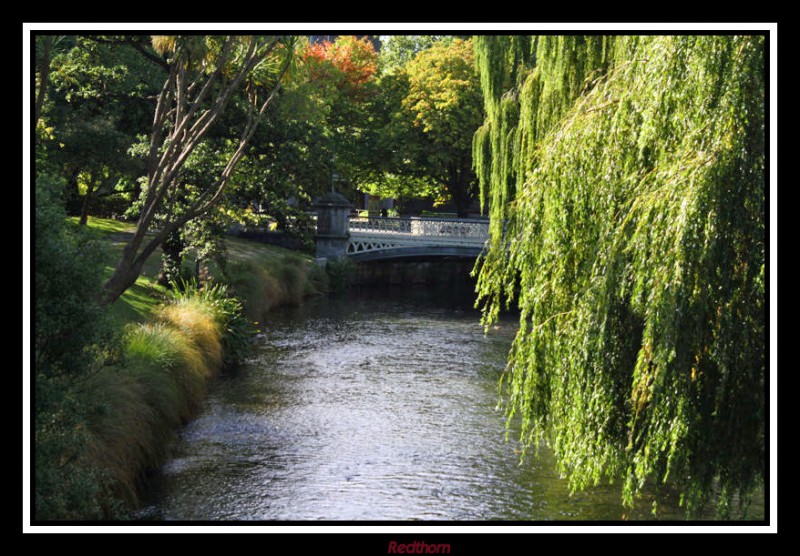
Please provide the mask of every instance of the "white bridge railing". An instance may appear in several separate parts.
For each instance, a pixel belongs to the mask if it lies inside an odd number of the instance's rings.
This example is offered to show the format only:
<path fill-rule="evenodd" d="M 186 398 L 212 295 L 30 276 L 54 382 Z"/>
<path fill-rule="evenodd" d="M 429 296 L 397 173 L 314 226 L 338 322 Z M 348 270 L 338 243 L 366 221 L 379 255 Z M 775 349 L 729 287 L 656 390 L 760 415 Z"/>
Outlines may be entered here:
<path fill-rule="evenodd" d="M 411 218 L 351 218 L 349 222 L 350 238 L 347 249 L 348 254 L 416 246 L 450 246 L 482 248 L 488 238 L 488 220 L 409 217 Z"/>

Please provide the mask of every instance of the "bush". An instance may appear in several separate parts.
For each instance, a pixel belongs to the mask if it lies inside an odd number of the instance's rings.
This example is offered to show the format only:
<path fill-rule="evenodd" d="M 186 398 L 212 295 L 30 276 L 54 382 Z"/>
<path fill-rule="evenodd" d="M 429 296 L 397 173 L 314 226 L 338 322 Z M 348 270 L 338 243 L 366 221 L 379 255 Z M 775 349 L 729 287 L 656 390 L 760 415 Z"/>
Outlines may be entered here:
<path fill-rule="evenodd" d="M 86 348 L 102 339 L 105 331 L 103 313 L 97 301 L 102 285 L 102 252 L 85 234 L 73 232 L 66 224 L 66 216 L 58 193 L 63 183 L 46 175 L 36 177 L 36 183 L 34 247 L 35 251 L 35 303 L 34 307 L 35 329 L 34 342 L 36 371 L 47 375 L 68 374 L 75 376 L 82 374 L 91 363 L 92 358 Z"/>
<path fill-rule="evenodd" d="M 64 183 L 47 175 L 38 175 L 35 184 L 34 249 L 35 290 L 34 300 L 34 352 L 33 369 L 35 400 L 35 429 L 34 508 L 35 518 L 40 520 L 63 519 L 91 519 L 114 514 L 115 504 L 101 505 L 99 495 L 103 474 L 90 463 L 90 435 L 85 406 L 75 385 L 91 373 L 103 356 L 96 347 L 105 343 L 109 329 L 95 297 L 101 292 L 102 262 L 101 251 L 84 234 L 71 231 L 66 225 L 66 217 L 60 196 Z"/>
<path fill-rule="evenodd" d="M 236 295 L 244 301 L 244 311 L 249 321 L 264 322 L 267 318 L 267 313 L 275 307 L 286 305 L 300 305 L 304 297 L 327 291 L 327 277 L 322 277 L 316 267 L 310 267 L 303 259 L 296 257 L 285 257 L 262 262 L 248 261 L 229 265 L 229 278 L 232 288 Z"/>
<path fill-rule="evenodd" d="M 35 378 L 36 413 L 35 418 L 35 471 L 34 511 L 36 520 L 99 519 L 115 513 L 109 508 L 104 509 L 100 504 L 100 490 L 101 478 L 98 470 L 87 463 L 90 435 L 83 413 L 83 407 L 70 390 L 63 377 L 52 377 L 42 373 Z"/>
<path fill-rule="evenodd" d="M 326 273 L 328 277 L 329 286 L 331 291 L 340 291 L 348 287 L 352 281 L 355 271 L 355 266 L 348 258 L 342 257 L 340 259 L 329 261 L 325 268 Z"/>

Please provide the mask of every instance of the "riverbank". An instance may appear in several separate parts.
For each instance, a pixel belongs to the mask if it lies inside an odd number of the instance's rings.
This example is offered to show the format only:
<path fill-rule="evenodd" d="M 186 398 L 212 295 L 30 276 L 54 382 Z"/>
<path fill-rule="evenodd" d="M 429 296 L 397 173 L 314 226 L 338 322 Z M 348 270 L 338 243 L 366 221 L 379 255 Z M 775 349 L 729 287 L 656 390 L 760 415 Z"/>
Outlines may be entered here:
<path fill-rule="evenodd" d="M 201 288 L 189 286 L 180 292 L 169 291 L 156 283 L 160 253 L 153 253 L 137 283 L 108 309 L 109 341 L 92 347 L 97 350 L 97 368 L 83 379 L 48 385 L 69 401 L 73 422 L 63 436 L 70 436 L 68 448 L 48 456 L 37 441 L 37 448 L 48 460 L 37 461 L 37 478 L 48 487 L 37 490 L 36 519 L 41 520 L 88 520 L 121 518 L 138 505 L 140 495 L 152 472 L 162 464 L 179 429 L 194 418 L 211 382 L 222 371 L 236 366 L 246 357 L 252 336 L 264 327 L 270 310 L 280 306 L 298 305 L 307 297 L 327 290 L 327 274 L 311 262 L 307 256 L 250 241 L 228 238 L 226 270 L 211 267 L 212 282 Z M 132 230 L 132 225 L 104 219 L 91 219 L 85 231 L 102 247 L 110 268 Z M 92 493 L 87 498 L 75 493 Z"/>

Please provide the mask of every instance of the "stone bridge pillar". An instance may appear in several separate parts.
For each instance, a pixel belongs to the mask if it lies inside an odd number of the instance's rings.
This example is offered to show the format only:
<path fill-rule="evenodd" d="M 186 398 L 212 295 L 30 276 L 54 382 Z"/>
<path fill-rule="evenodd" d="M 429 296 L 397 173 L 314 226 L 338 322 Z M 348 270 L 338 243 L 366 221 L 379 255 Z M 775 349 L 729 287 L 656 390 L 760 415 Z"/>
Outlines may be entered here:
<path fill-rule="evenodd" d="M 315 237 L 316 243 L 316 255 L 318 259 L 335 260 L 345 256 L 349 237 L 349 216 L 351 204 L 345 197 L 332 190 L 316 200 L 312 206 L 317 211 L 317 229 Z"/>

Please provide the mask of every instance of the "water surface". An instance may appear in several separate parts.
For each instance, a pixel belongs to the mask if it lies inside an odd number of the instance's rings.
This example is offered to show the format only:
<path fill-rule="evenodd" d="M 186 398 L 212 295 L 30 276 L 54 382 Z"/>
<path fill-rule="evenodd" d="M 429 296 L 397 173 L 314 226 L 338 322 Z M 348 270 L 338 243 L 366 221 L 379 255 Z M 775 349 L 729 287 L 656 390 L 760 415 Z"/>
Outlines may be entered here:
<path fill-rule="evenodd" d="M 185 429 L 175 447 L 175 457 L 165 465 L 156 482 L 151 502 L 139 516 L 143 518 L 173 520 L 616 520 L 624 515 L 618 487 L 604 486 L 571 496 L 546 449 L 520 465 L 518 444 L 506 439 L 505 419 L 498 407 L 498 383 L 516 327 L 514 317 L 507 317 L 485 335 L 467 292 L 407 288 L 403 289 L 365 289 L 309 301 L 301 308 L 275 313 L 263 331 L 255 356 L 245 367 L 216 381 L 200 416 Z M 647 497 L 627 518 L 653 519 Z M 683 519 L 680 508 L 661 505 L 661 519 Z M 763 507 L 753 514 L 763 516 Z"/>

